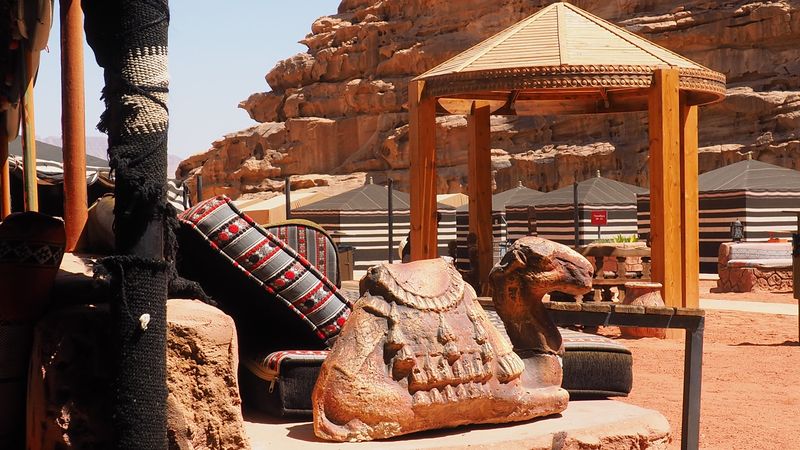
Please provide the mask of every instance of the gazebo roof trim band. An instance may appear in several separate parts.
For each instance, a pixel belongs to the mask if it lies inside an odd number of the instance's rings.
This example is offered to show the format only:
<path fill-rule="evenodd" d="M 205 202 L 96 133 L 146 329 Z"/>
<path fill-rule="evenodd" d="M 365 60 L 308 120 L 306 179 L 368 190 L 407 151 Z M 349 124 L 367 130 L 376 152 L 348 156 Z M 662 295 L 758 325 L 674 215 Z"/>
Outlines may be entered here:
<path fill-rule="evenodd" d="M 652 84 L 654 70 L 662 67 L 605 65 L 589 65 L 585 66 L 550 66 L 496 69 L 485 70 L 478 73 L 472 72 L 451 73 L 425 79 L 424 97 L 433 97 L 466 96 L 470 93 L 491 91 L 534 90 L 538 89 L 553 90 L 576 89 L 616 89 L 649 88 Z M 706 69 L 678 68 L 680 75 L 680 88 L 684 90 L 704 94 L 695 104 L 705 104 L 723 99 L 726 93 L 725 75 Z M 506 100 L 509 95 L 498 93 L 497 100 Z"/>

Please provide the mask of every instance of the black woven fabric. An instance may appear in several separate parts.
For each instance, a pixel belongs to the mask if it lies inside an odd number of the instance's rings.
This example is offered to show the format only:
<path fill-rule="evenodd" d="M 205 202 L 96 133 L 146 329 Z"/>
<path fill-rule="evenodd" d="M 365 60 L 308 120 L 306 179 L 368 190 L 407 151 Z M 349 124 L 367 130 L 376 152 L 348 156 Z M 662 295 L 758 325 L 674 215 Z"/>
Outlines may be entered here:
<path fill-rule="evenodd" d="M 166 414 L 167 387 L 166 382 L 166 292 L 167 263 L 130 256 L 118 256 L 104 259 L 102 263 L 111 275 L 113 297 L 111 305 L 111 320 L 115 348 L 119 349 L 115 361 L 115 370 L 112 386 L 113 397 L 112 402 L 116 449 L 167 449 Z"/>
<path fill-rule="evenodd" d="M 148 130 L 132 126 L 130 120 L 141 115 L 140 104 L 130 101 L 130 97 L 143 96 L 155 107 L 167 111 L 166 101 L 158 95 L 169 91 L 166 86 L 141 81 L 135 76 L 137 69 L 130 57 L 151 49 L 166 48 L 169 18 L 168 3 L 162 0 L 83 0 L 87 40 L 94 51 L 97 62 L 104 69 L 105 85 L 103 92 L 106 108 L 98 125 L 98 130 L 109 133 L 109 164 L 115 175 L 115 224 L 117 251 L 124 253 L 136 243 L 152 217 L 162 215 L 165 202 L 167 171 L 167 129 L 153 126 Z"/>
<path fill-rule="evenodd" d="M 118 256 L 105 259 L 103 264 L 111 275 L 112 299 L 112 326 L 118 353 L 113 389 L 115 447 L 121 449 L 167 449 L 166 402 L 166 305 L 168 281 L 174 277 L 174 238 L 165 233 L 165 223 L 171 213 L 166 202 L 168 111 L 166 101 L 168 92 L 167 47 L 169 8 L 166 0 L 82 0 L 87 40 L 94 51 L 97 62 L 104 70 L 105 86 L 102 92 L 106 107 L 97 128 L 108 134 L 109 164 L 115 175 L 115 192 L 114 225 L 117 254 L 138 256 Z"/>

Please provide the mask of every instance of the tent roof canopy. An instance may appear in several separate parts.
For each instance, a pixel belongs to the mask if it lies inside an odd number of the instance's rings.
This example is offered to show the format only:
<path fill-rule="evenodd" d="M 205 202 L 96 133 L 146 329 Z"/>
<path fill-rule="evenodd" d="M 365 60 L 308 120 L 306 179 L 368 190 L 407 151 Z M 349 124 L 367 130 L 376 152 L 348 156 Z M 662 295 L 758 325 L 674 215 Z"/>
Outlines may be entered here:
<path fill-rule="evenodd" d="M 362 186 L 316 202 L 297 208 L 293 211 L 388 211 L 388 188 L 384 186 L 370 183 L 368 183 Z M 393 210 L 397 211 L 404 210 L 410 210 L 410 199 L 408 194 L 394 189 L 393 192 Z M 438 209 L 443 210 L 449 209 L 452 210 L 452 206 L 442 204 L 438 204 Z"/>
<path fill-rule="evenodd" d="M 719 101 L 725 97 L 725 76 L 720 74 L 589 13 L 567 3 L 561 2 L 549 5 L 536 13 L 422 74 L 414 80 L 426 81 L 423 95 L 439 98 L 438 106 L 441 113 L 468 114 L 474 100 L 488 102 L 494 114 L 540 115 L 555 114 L 575 114 L 638 111 L 647 109 L 647 90 L 651 85 L 653 71 L 658 68 L 678 68 L 680 73 L 680 89 L 688 94 L 688 104 L 697 105 Z"/>
<path fill-rule="evenodd" d="M 699 192 L 732 191 L 739 190 L 762 191 L 800 191 L 800 171 L 782 167 L 756 160 L 747 159 L 705 173 L 699 176 L 698 181 Z"/>
<path fill-rule="evenodd" d="M 492 195 L 492 211 L 503 211 L 506 206 L 517 205 L 533 205 L 539 199 L 545 195 L 543 192 L 526 187 L 520 182 L 518 186 L 496 194 Z M 455 209 L 458 211 L 469 211 L 469 205 L 465 204 Z"/>
<path fill-rule="evenodd" d="M 37 160 L 44 161 L 50 161 L 58 163 L 63 163 L 63 149 L 60 147 L 36 140 L 36 152 Z M 86 157 L 86 165 L 90 168 L 109 168 L 109 164 L 106 160 L 87 154 Z M 9 143 L 9 155 L 22 157 L 22 139 L 19 138 Z"/>
<path fill-rule="evenodd" d="M 636 204 L 636 194 L 647 192 L 647 189 L 633 185 L 598 176 L 578 183 L 578 204 L 585 205 L 593 205 Z M 537 205 L 572 205 L 574 202 L 573 186 L 571 185 L 545 194 L 537 203 Z"/>

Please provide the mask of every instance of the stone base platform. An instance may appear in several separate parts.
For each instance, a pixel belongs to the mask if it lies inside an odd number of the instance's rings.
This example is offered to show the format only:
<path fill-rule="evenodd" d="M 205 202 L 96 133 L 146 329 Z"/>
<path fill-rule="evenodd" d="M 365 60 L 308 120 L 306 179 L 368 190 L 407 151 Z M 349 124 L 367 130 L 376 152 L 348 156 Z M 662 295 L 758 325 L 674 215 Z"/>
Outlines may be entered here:
<path fill-rule="evenodd" d="M 308 422 L 285 422 L 264 416 L 246 416 L 245 428 L 250 440 L 253 450 L 265 450 L 274 448 L 344 450 L 375 448 L 398 450 L 425 449 L 457 449 L 461 448 L 478 449 L 571 449 L 607 449 L 622 450 L 667 449 L 670 439 L 670 427 L 665 417 L 658 412 L 612 400 L 570 401 L 568 408 L 561 415 L 527 422 L 501 425 L 478 425 L 416 433 L 384 441 L 374 441 L 358 443 L 333 443 L 320 440 L 314 436 L 312 423 Z"/>

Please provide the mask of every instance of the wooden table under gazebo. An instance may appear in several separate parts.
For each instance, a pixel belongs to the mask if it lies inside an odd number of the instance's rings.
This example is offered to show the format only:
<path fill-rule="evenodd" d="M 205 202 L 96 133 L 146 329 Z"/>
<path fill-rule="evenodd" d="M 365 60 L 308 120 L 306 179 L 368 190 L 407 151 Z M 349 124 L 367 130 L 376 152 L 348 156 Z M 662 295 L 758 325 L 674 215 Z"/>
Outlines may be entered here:
<path fill-rule="evenodd" d="M 649 171 L 652 200 L 652 279 L 664 285 L 662 294 L 668 306 L 698 307 L 697 106 L 721 101 L 725 96 L 725 76 L 711 70 L 567 3 L 555 3 L 413 79 L 409 85 L 410 129 L 411 209 L 412 259 L 436 258 L 436 162 L 435 131 L 437 114 L 467 114 L 470 143 L 468 155 L 468 185 L 471 230 L 477 237 L 481 281 L 485 287 L 492 263 L 490 115 L 537 115 L 588 114 L 648 111 L 650 143 Z"/>

